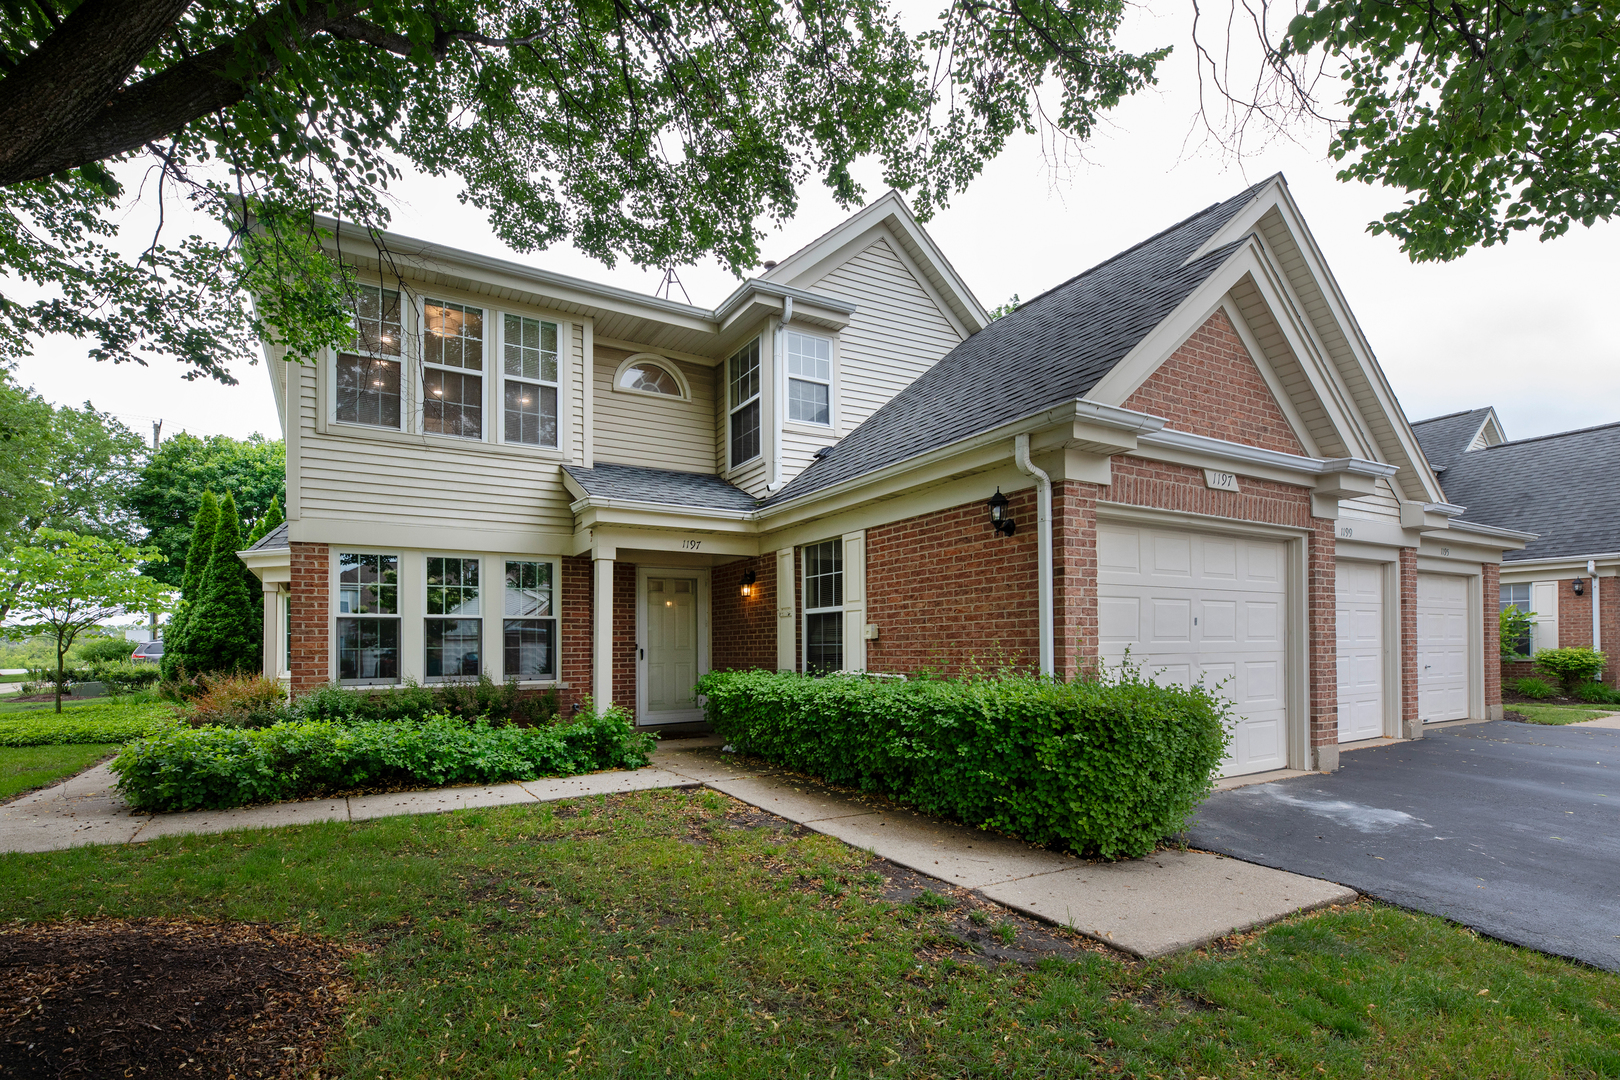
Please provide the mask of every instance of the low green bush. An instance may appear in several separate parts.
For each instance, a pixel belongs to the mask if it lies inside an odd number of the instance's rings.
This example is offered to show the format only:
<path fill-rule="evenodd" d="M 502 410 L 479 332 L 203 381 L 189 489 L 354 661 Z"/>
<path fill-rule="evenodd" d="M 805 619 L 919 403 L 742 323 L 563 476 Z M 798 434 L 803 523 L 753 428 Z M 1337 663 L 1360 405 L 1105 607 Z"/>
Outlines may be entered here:
<path fill-rule="evenodd" d="M 373 786 L 435 786 L 502 782 L 581 773 L 610 768 L 638 768 L 646 765 L 654 745 L 652 735 L 636 731 L 623 709 L 610 708 L 601 714 L 588 710 L 571 719 L 540 727 L 499 726 L 440 714 L 415 721 L 377 720 L 317 720 L 282 722 L 268 728 L 180 727 L 128 744 L 112 764 L 125 798 L 138 809 L 154 812 L 222 808 Z"/>
<path fill-rule="evenodd" d="M 1509 684 L 1512 690 L 1521 696 L 1535 700 L 1540 700 L 1556 696 L 1557 688 L 1543 679 L 1532 677 L 1525 677 L 1514 681 Z"/>
<path fill-rule="evenodd" d="M 1154 686 L 1129 668 L 1116 678 L 1059 682 L 1025 675 L 906 681 L 851 675 L 816 677 L 758 671 L 710 673 L 698 683 L 710 724 L 736 748 L 833 782 L 889 794 L 924 811 L 1109 858 L 1141 856 L 1184 826 L 1210 788 L 1229 736 L 1227 704 L 1205 689 Z"/>
<path fill-rule="evenodd" d="M 160 703 L 131 703 L 118 701 L 98 702 L 73 707 L 59 715 L 49 708 L 24 712 L 0 714 L 0 746 L 14 747 L 59 744 L 121 743 L 158 733 L 179 725 L 172 709 Z"/>
<path fill-rule="evenodd" d="M 108 694 L 118 695 L 156 686 L 161 672 L 156 664 L 135 664 L 126 659 L 118 662 L 92 662 L 86 670 L 86 680 L 102 682 Z"/>
<path fill-rule="evenodd" d="M 201 692 L 188 700 L 183 713 L 193 727 L 219 726 L 241 728 L 265 728 L 291 718 L 286 689 L 276 680 L 259 675 L 200 675 L 195 684 Z"/>
<path fill-rule="evenodd" d="M 1535 654 L 1534 661 L 1536 669 L 1561 679 L 1565 691 L 1572 691 L 1577 684 L 1594 679 L 1603 669 L 1606 663 L 1606 655 L 1585 646 L 1543 650 Z"/>
<path fill-rule="evenodd" d="M 1575 684 L 1569 695 L 1587 703 L 1608 705 L 1613 704 L 1620 704 L 1620 692 L 1600 682 L 1594 680 Z"/>
<path fill-rule="evenodd" d="M 111 663 L 130 660 L 136 644 L 121 637 L 96 636 L 81 639 L 73 651 L 76 659 L 85 664 Z"/>

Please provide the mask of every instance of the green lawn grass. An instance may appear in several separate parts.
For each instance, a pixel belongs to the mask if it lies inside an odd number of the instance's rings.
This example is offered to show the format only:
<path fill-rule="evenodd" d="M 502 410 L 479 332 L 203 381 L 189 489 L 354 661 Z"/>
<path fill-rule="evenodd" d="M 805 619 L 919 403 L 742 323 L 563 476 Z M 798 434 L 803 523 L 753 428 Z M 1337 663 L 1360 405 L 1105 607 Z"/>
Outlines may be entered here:
<path fill-rule="evenodd" d="M 729 800 L 713 792 L 650 792 L 603 799 L 154 841 L 148 844 L 0 857 L 0 920 L 151 916 L 261 920 L 363 946 L 351 1014 L 321 1073 L 325 1077 L 529 1076 L 790 1078 L 965 1077 L 1584 1077 L 1620 1075 L 1620 977 L 1488 940 L 1438 919 L 1367 903 L 1299 917 L 1213 949 L 1144 964 L 1096 953 L 1026 965 L 978 962 L 947 931 L 950 902 L 897 904 L 883 899 L 867 855 L 821 835 L 739 826 Z"/>
<path fill-rule="evenodd" d="M 28 746 L 54 744 L 122 743 L 154 732 L 173 721 L 173 709 L 160 701 L 101 698 L 89 700 L 70 708 L 64 703 L 64 713 L 56 714 L 50 704 L 26 709 L 0 703 L 0 746 Z"/>
<path fill-rule="evenodd" d="M 1617 710 L 1610 708 L 1595 708 L 1591 706 L 1552 705 L 1530 704 L 1508 704 L 1504 709 L 1523 715 L 1529 722 L 1550 725 L 1561 725 L 1579 722 L 1605 716 Z"/>
<path fill-rule="evenodd" d="M 34 789 L 50 785 L 84 770 L 117 751 L 116 744 L 71 744 L 21 747 L 0 747 L 0 800 Z"/>

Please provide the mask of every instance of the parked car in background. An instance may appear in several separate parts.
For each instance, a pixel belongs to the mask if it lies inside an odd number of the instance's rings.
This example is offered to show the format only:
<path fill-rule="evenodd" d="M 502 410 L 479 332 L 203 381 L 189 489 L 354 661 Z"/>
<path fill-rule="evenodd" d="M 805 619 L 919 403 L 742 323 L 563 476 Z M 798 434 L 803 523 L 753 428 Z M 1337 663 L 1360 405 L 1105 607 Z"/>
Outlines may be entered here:
<path fill-rule="evenodd" d="M 160 663 L 163 653 L 163 644 L 161 640 L 138 643 L 130 657 L 132 663 Z"/>

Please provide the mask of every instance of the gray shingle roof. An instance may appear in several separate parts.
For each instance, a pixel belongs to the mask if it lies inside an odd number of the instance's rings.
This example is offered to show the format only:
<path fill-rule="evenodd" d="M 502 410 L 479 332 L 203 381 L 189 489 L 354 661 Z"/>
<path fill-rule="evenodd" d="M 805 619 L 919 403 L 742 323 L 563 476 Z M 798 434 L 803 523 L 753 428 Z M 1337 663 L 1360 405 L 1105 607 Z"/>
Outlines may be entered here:
<path fill-rule="evenodd" d="M 599 462 L 592 468 L 569 465 L 562 466 L 590 496 L 620 499 L 710 510 L 752 511 L 758 504 L 754 497 L 714 474 L 675 471 L 630 465 Z"/>
<path fill-rule="evenodd" d="M 277 549 L 288 547 L 290 542 L 288 524 L 284 522 L 267 533 L 251 546 L 249 550 Z"/>
<path fill-rule="evenodd" d="M 1232 243 L 1188 264 L 1191 255 L 1256 196 L 1269 179 L 1224 202 L 1212 206 L 1028 302 L 964 341 L 766 502 L 782 502 L 875 471 L 1061 403 L 1081 398 L 1240 246 Z"/>
<path fill-rule="evenodd" d="M 1533 532 L 1540 536 L 1521 551 L 1504 552 L 1505 561 L 1588 555 L 1620 551 L 1620 423 L 1506 443 L 1455 456 L 1441 480 L 1448 501 L 1466 507 L 1466 521 Z"/>
<path fill-rule="evenodd" d="M 1444 472 L 1465 451 L 1484 424 L 1491 410 L 1488 407 L 1449 414 L 1411 423 L 1411 427 L 1426 458 L 1437 474 Z"/>

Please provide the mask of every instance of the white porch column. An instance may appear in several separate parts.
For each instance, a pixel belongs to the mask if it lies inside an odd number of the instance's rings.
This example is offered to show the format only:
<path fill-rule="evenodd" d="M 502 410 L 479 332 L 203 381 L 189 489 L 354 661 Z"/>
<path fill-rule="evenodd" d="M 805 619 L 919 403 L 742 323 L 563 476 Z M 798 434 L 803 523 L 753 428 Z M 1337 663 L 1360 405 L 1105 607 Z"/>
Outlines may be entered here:
<path fill-rule="evenodd" d="M 600 553 L 594 559 L 595 579 L 594 584 L 593 693 L 594 705 L 600 712 L 613 702 L 613 620 L 614 552 Z"/>
<path fill-rule="evenodd" d="M 262 671 L 265 678 L 275 680 L 279 677 L 278 663 L 280 644 L 286 630 L 281 624 L 282 608 L 278 582 L 262 582 L 263 618 Z"/>

